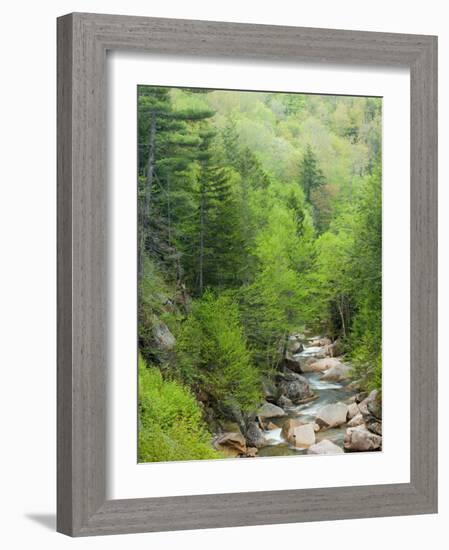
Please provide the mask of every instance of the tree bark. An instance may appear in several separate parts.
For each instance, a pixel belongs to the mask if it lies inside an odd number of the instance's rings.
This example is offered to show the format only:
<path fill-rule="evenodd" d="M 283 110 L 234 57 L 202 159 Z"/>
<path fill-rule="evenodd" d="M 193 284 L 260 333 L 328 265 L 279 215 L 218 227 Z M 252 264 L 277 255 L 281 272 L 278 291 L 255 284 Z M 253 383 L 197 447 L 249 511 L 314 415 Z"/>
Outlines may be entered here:
<path fill-rule="evenodd" d="M 199 293 L 202 294 L 203 290 L 203 281 L 204 259 L 204 189 L 201 193 L 200 206 L 200 239 L 199 262 Z"/>
<path fill-rule="evenodd" d="M 147 165 L 147 173 L 144 191 L 144 206 L 141 214 L 142 218 L 140 221 L 140 232 L 139 255 L 139 264 L 138 268 L 139 276 L 141 276 L 143 271 L 143 258 L 145 249 L 146 231 L 149 231 L 149 225 L 151 205 L 153 180 L 154 178 L 155 154 L 156 124 L 156 111 L 151 111 L 149 141 L 149 151 Z"/>

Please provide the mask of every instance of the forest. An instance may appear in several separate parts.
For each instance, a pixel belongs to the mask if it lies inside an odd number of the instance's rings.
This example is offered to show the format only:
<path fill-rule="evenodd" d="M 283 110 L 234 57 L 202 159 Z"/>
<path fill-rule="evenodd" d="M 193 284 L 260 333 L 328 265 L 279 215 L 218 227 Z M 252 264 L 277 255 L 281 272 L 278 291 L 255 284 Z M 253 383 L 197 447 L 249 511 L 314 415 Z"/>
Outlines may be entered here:
<path fill-rule="evenodd" d="M 377 98 L 139 86 L 137 91 L 138 133 L 138 269 L 139 423 L 138 462 L 373 451 L 381 449 L 382 317 L 382 209 L 381 172 L 382 99 Z"/>

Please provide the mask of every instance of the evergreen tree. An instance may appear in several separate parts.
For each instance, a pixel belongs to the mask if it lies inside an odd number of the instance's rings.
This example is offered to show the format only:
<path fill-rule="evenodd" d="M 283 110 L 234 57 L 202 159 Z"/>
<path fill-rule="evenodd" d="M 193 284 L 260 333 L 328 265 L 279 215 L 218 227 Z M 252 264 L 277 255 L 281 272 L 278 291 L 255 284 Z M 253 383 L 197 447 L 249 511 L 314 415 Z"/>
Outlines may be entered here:
<path fill-rule="evenodd" d="M 174 246 L 173 233 L 176 222 L 176 205 L 173 205 L 172 190 L 176 183 L 179 199 L 179 182 L 189 182 L 185 176 L 194 158 L 193 151 L 200 141 L 194 123 L 213 116 L 213 111 L 209 108 L 200 109 L 188 107 L 182 110 L 174 110 L 170 98 L 170 92 L 167 88 L 140 86 L 138 92 L 139 156 L 139 271 L 141 275 L 145 253 L 157 259 L 172 272 L 175 264 L 179 266 L 179 256 Z"/>
<path fill-rule="evenodd" d="M 308 145 L 302 159 L 300 166 L 299 178 L 300 184 L 305 194 L 306 201 L 311 202 L 311 192 L 324 184 L 324 177 L 322 172 L 318 165 L 317 159 L 310 145 Z"/>

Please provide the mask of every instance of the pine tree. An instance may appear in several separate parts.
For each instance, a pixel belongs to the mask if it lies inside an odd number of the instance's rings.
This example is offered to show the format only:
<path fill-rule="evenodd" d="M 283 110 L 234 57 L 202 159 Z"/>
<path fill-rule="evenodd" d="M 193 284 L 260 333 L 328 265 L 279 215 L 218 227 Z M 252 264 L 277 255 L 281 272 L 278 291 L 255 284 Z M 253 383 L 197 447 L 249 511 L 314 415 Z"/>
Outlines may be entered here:
<path fill-rule="evenodd" d="M 201 143 L 198 148 L 196 156 L 198 163 L 197 185 L 196 189 L 197 203 L 196 216 L 184 230 L 189 236 L 190 249 L 185 250 L 184 257 L 187 277 L 190 273 L 190 285 L 199 296 L 208 286 L 225 288 L 234 286 L 238 279 L 239 269 L 244 253 L 242 238 L 242 223 L 236 190 L 235 173 L 223 161 L 223 155 L 216 138 L 216 132 L 212 130 L 208 123 L 204 121 L 200 133 Z"/>
<path fill-rule="evenodd" d="M 214 112 L 210 109 L 187 108 L 182 110 L 175 110 L 172 105 L 168 88 L 140 86 L 138 92 L 139 158 L 139 272 L 141 275 L 145 253 L 155 258 L 171 272 L 175 266 L 179 277 L 179 253 L 176 248 L 174 235 L 180 192 L 179 183 L 188 182 L 186 175 L 194 158 L 193 152 L 200 142 L 195 126 L 197 122 L 213 116 Z M 173 190 L 176 186 L 177 190 L 173 198 Z"/>
<path fill-rule="evenodd" d="M 322 172 L 318 165 L 317 159 L 310 145 L 308 145 L 304 154 L 300 167 L 299 179 L 305 195 L 306 200 L 310 203 L 311 201 L 311 192 L 324 184 L 324 177 Z"/>

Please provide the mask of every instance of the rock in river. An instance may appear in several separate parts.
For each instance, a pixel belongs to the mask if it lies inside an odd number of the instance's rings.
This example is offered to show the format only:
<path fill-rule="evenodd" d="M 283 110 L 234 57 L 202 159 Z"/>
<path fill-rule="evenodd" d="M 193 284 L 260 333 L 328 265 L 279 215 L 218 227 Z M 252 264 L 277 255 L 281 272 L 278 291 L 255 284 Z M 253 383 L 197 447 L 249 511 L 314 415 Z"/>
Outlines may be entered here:
<path fill-rule="evenodd" d="M 337 382 L 342 381 L 349 378 L 349 374 L 352 368 L 341 363 L 339 365 L 335 365 L 325 372 L 325 373 L 321 378 L 321 380 L 328 381 L 333 381 Z"/>
<path fill-rule="evenodd" d="M 281 408 L 271 403 L 265 402 L 259 409 L 257 412 L 257 416 L 262 420 L 269 418 L 278 418 L 286 416 L 286 412 Z"/>
<path fill-rule="evenodd" d="M 294 355 L 288 351 L 287 351 L 284 358 L 284 365 L 292 371 L 297 373 L 301 373 L 303 372 L 301 363 L 301 359 L 300 356 Z"/>
<path fill-rule="evenodd" d="M 348 409 L 347 418 L 350 419 L 351 419 L 360 413 L 360 411 L 358 406 L 355 402 L 348 405 Z"/>
<path fill-rule="evenodd" d="M 336 358 L 323 358 L 310 363 L 306 363 L 303 367 L 304 372 L 323 372 L 333 367 L 337 366 L 342 365 L 341 361 Z"/>
<path fill-rule="evenodd" d="M 354 417 L 350 419 L 347 425 L 349 427 L 354 427 L 359 426 L 364 424 L 364 419 L 362 414 L 360 413 L 359 413 L 354 416 Z"/>
<path fill-rule="evenodd" d="M 290 419 L 283 425 L 282 433 L 283 437 L 293 446 L 301 448 L 315 444 L 315 432 L 313 423 L 309 423 L 305 424 L 298 419 Z"/>
<path fill-rule="evenodd" d="M 368 407 L 368 406 L 371 402 L 376 400 L 378 395 L 378 391 L 376 390 L 372 390 L 363 400 L 358 403 L 359 408 L 361 413 L 365 416 L 369 416 L 372 414 Z"/>
<path fill-rule="evenodd" d="M 316 418 L 316 422 L 321 426 L 327 428 L 337 427 L 345 423 L 347 419 L 348 407 L 346 404 L 340 402 L 333 404 L 328 404 L 321 408 L 318 412 Z"/>
<path fill-rule="evenodd" d="M 251 422 L 247 425 L 245 434 L 246 442 L 247 447 L 254 447 L 258 448 L 263 447 L 266 443 L 266 441 L 262 431 L 259 426 L 257 422 Z"/>
<path fill-rule="evenodd" d="M 382 441 L 382 437 L 369 431 L 365 427 L 360 426 L 352 428 L 347 428 L 344 439 L 344 448 L 349 451 L 373 451 L 381 449 Z"/>
<path fill-rule="evenodd" d="M 284 395 L 281 395 L 279 399 L 278 400 L 278 405 L 282 408 L 284 409 L 293 407 L 294 406 L 293 402 Z"/>
<path fill-rule="evenodd" d="M 289 339 L 287 345 L 287 350 L 292 354 L 300 353 L 304 350 L 304 346 L 303 345 L 299 340 L 294 337 L 289 337 Z"/>
<path fill-rule="evenodd" d="M 314 455 L 329 455 L 342 454 L 344 450 L 332 442 L 326 439 L 325 439 L 309 447 L 307 453 Z"/>
<path fill-rule="evenodd" d="M 225 432 L 216 438 L 214 445 L 217 450 L 220 450 L 232 455 L 236 456 L 242 454 L 246 454 L 247 450 L 246 443 L 244 438 L 241 433 L 233 432 Z"/>
<path fill-rule="evenodd" d="M 365 421 L 366 427 L 368 430 L 380 436 L 382 435 L 382 423 L 374 417 L 371 417 Z"/>
<path fill-rule="evenodd" d="M 298 418 L 288 418 L 284 423 L 282 427 L 281 433 L 283 438 L 288 441 L 292 438 L 293 432 L 295 428 L 304 424 L 305 423 Z"/>
<path fill-rule="evenodd" d="M 278 387 L 282 396 L 284 396 L 294 404 L 297 404 L 306 399 L 313 397 L 313 393 L 306 378 L 285 368 L 284 372 L 277 375 Z"/>

